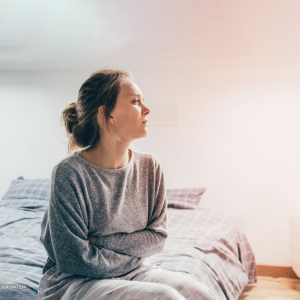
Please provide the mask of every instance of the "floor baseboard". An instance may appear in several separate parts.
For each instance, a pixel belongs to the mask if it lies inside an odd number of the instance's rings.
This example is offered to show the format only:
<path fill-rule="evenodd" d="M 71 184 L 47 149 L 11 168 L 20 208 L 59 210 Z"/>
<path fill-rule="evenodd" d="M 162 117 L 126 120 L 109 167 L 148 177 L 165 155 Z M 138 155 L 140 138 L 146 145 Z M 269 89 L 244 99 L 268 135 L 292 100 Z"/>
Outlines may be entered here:
<path fill-rule="evenodd" d="M 294 278 L 299 279 L 299 278 L 293 270 L 292 267 L 271 266 L 265 265 L 257 265 L 257 275 L 260 276 L 278 277 L 289 278 Z"/>

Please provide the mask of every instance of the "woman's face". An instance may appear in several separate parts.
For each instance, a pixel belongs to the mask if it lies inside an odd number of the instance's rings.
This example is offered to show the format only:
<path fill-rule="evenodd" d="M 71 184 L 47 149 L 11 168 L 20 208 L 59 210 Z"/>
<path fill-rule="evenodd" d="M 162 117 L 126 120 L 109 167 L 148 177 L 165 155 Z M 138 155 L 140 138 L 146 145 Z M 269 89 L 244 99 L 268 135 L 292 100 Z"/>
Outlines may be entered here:
<path fill-rule="evenodd" d="M 147 136 L 148 130 L 148 125 L 144 123 L 147 119 L 150 109 L 144 105 L 144 98 L 141 91 L 135 82 L 131 79 L 127 79 L 122 85 L 119 93 L 117 97 L 117 101 L 115 106 L 111 114 L 114 119 L 110 119 L 110 126 L 117 135 L 121 138 L 129 140 L 137 139 L 142 137 Z"/>

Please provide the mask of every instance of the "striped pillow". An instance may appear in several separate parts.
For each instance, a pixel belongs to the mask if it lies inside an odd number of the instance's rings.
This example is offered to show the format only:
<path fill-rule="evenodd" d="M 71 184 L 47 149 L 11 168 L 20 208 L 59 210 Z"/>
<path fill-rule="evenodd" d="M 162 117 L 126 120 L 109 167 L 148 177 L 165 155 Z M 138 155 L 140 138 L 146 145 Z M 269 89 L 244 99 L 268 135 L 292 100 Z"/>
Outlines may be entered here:
<path fill-rule="evenodd" d="M 184 209 L 196 209 L 199 205 L 201 198 L 203 194 L 206 190 L 206 186 L 201 188 L 184 188 L 170 189 L 166 189 L 167 201 L 167 207 L 169 208 Z"/>

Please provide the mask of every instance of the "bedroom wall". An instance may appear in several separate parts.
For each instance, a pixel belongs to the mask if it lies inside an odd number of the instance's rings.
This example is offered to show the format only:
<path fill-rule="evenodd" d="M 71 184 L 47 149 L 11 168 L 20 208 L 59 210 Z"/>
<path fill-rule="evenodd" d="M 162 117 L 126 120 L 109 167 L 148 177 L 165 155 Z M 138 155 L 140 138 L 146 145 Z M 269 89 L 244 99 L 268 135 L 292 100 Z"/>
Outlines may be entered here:
<path fill-rule="evenodd" d="M 127 68 L 133 72 L 148 104 L 176 104 L 181 106 L 181 126 L 151 126 L 151 112 L 149 116 L 148 136 L 132 143 L 137 150 L 154 153 L 161 159 L 165 174 L 167 187 L 208 187 L 201 201 L 201 206 L 228 213 L 239 229 L 245 232 L 254 251 L 257 264 L 290 266 L 289 256 L 288 223 L 289 217 L 300 216 L 299 168 L 300 94 L 299 82 L 300 76 L 299 52 L 300 43 L 296 37 L 300 23 L 298 16 L 300 3 L 296 1 L 225 1 L 215 1 L 208 2 L 202 1 L 154 1 L 147 5 L 137 1 L 111 1 L 82 3 L 74 1 L 72 6 L 66 1 L 49 3 L 44 7 L 38 7 L 33 0 L 31 5 L 14 7 L 14 14 L 9 15 L 13 7 L 9 5 L 6 14 L 2 13 L 7 25 L 0 38 L 3 46 L 0 50 L 0 163 L 0 197 L 5 193 L 11 181 L 21 175 L 25 178 L 49 178 L 53 166 L 66 156 L 66 136 L 60 122 L 60 113 L 67 104 L 76 100 L 78 90 L 82 82 L 95 70 L 103 66 Z"/>

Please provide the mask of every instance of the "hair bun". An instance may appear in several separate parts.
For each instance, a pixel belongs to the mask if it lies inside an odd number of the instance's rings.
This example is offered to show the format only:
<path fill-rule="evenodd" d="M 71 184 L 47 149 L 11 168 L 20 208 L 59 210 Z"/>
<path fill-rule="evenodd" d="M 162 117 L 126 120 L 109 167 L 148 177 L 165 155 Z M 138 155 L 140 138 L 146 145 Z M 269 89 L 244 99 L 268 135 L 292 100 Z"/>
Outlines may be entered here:
<path fill-rule="evenodd" d="M 62 112 L 62 120 L 64 123 L 66 129 L 69 134 L 72 134 L 75 127 L 77 126 L 78 122 L 78 116 L 76 106 L 76 102 L 72 102 L 67 106 L 65 108 Z"/>

